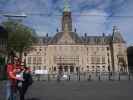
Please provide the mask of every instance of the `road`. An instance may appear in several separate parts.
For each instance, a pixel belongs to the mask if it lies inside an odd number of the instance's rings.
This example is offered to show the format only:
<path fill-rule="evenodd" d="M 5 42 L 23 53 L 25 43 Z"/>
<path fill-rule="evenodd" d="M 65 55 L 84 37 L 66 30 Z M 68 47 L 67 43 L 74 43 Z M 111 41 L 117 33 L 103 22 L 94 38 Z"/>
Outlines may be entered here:
<path fill-rule="evenodd" d="M 39 82 L 34 82 L 32 86 L 31 86 L 27 92 L 26 96 L 26 100 L 133 100 L 133 81 L 88 81 L 79 81 L 81 82 L 75 81 L 62 81 L 58 83 L 57 81 L 51 81 L 49 82 L 45 81 L 41 81 Z M 2 95 L 1 94 L 3 94 L 2 90 L 4 90 L 4 84 L 1 83 L 0 88 L 1 93 L 0 95 L 0 100 L 4 100 Z"/>

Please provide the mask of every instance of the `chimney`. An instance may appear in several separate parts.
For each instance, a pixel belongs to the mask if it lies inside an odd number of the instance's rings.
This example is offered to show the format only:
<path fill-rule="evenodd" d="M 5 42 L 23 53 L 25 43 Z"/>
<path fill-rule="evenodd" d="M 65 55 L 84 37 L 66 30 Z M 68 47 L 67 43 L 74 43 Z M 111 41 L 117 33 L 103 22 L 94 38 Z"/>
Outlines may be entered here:
<path fill-rule="evenodd" d="M 84 37 L 86 38 L 87 37 L 87 33 L 84 33 Z"/>
<path fill-rule="evenodd" d="M 75 27 L 74 32 L 77 32 L 77 29 Z"/>
<path fill-rule="evenodd" d="M 57 27 L 56 32 L 59 32 L 59 29 Z"/>
<path fill-rule="evenodd" d="M 46 37 L 48 37 L 48 33 L 47 32 Z"/>
<path fill-rule="evenodd" d="M 105 37 L 105 33 L 103 33 L 102 36 Z"/>

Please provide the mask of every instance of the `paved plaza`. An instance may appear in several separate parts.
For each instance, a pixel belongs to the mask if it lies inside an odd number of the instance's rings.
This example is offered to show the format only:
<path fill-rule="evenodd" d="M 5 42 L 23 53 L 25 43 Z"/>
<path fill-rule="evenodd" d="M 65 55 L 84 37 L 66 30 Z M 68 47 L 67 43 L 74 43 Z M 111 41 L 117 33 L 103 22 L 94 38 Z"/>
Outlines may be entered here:
<path fill-rule="evenodd" d="M 32 86 L 29 89 L 26 95 L 26 100 L 133 100 L 133 81 L 79 81 L 63 81 L 59 82 L 55 81 L 41 81 L 37 82 L 34 82 Z M 4 100 L 4 86 L 5 84 L 1 82 L 0 87 L 0 100 Z"/>

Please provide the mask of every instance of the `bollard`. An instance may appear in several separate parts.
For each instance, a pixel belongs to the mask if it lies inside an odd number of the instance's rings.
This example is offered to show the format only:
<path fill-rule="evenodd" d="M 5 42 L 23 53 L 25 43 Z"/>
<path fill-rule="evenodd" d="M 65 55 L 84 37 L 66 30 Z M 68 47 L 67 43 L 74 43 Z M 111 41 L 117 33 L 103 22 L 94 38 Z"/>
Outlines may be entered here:
<path fill-rule="evenodd" d="M 57 82 L 60 82 L 60 77 L 61 76 L 57 75 Z"/>
<path fill-rule="evenodd" d="M 86 73 L 84 71 L 84 81 L 86 78 Z"/>
<path fill-rule="evenodd" d="M 111 72 L 110 75 L 111 78 L 112 76 L 111 80 L 114 81 L 115 80 L 114 76 L 115 76 L 114 72 Z"/>
<path fill-rule="evenodd" d="M 111 73 L 109 71 L 109 77 L 108 77 L 110 81 L 111 79 Z"/>
<path fill-rule="evenodd" d="M 40 81 L 40 75 L 39 74 L 35 77 L 37 77 L 37 81 Z"/>
<path fill-rule="evenodd" d="M 128 75 L 129 76 L 129 80 L 131 80 L 130 77 L 130 71 Z"/>
<path fill-rule="evenodd" d="M 50 74 L 48 74 L 48 81 L 50 81 Z"/>
<path fill-rule="evenodd" d="M 119 78 L 118 76 L 119 79 L 118 80 L 120 81 L 120 71 L 119 74 Z"/>
<path fill-rule="evenodd" d="M 79 75 L 78 77 L 79 74 L 77 72 L 77 81 L 78 79 Z"/>
<path fill-rule="evenodd" d="M 89 81 L 91 80 L 91 75 L 89 74 L 88 82 Z"/>
<path fill-rule="evenodd" d="M 98 77 L 100 78 L 98 78 L 100 82 L 100 79 L 101 81 L 100 72 Z"/>
<path fill-rule="evenodd" d="M 80 74 L 79 72 L 78 79 L 80 82 Z"/>
<path fill-rule="evenodd" d="M 69 74 L 68 78 L 69 82 L 71 80 L 71 76 Z"/>

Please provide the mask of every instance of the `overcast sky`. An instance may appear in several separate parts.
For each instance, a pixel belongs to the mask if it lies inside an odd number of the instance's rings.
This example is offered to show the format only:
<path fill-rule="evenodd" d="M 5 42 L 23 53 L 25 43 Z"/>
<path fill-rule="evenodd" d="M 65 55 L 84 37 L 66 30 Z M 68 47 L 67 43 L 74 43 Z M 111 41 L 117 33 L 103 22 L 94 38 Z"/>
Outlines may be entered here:
<path fill-rule="evenodd" d="M 73 22 L 73 28 L 77 28 L 77 33 L 79 33 L 79 35 L 84 35 L 82 34 L 87 33 L 89 35 L 102 35 L 102 33 L 111 34 L 112 30 L 112 26 L 117 26 L 121 32 L 125 40 L 127 41 L 128 45 L 133 44 L 133 0 L 68 0 L 71 7 Z M 61 17 L 63 9 L 64 1 L 65 0 L 0 0 L 0 12 L 3 13 L 7 13 L 5 12 L 11 13 L 15 13 L 19 14 L 23 13 L 27 14 L 27 18 L 23 19 L 23 23 L 35 29 L 38 34 L 42 36 L 46 35 L 46 33 L 49 33 L 49 35 L 54 35 L 56 32 L 57 27 L 61 30 L 60 26 L 61 21 Z M 1 16 L 0 17 L 0 22 L 7 19 Z"/>

